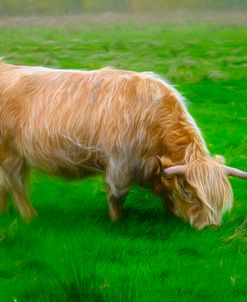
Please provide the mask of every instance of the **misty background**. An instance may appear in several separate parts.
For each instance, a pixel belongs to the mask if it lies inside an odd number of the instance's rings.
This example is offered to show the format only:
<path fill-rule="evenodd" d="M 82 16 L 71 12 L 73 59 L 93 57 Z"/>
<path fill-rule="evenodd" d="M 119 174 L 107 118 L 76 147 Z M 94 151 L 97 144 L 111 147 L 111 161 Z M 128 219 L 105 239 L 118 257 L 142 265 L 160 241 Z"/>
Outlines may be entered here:
<path fill-rule="evenodd" d="M 10 0 L 0 0 L 0 16 L 21 16 L 50 15 L 55 15 L 78 14 L 110 12 L 139 13 L 150 13 L 161 14 L 173 10 L 203 10 L 201 11 L 210 10 L 224 10 L 228 11 L 235 10 L 247 10 L 247 0 L 206 0 L 202 1 L 194 0 L 155 0 L 157 1 L 149 0 L 69 0 Z"/>

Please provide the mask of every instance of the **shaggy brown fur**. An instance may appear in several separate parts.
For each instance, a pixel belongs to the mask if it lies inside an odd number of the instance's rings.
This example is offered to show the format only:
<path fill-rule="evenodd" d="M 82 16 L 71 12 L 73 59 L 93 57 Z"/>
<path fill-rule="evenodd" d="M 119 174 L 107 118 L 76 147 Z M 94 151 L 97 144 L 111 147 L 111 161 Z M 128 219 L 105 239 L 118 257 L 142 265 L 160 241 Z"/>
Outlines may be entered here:
<path fill-rule="evenodd" d="M 0 211 L 6 208 L 6 193 L 12 194 L 17 208 L 23 218 L 30 220 L 36 212 L 27 199 L 25 191 L 25 176 L 28 168 L 32 166 L 54 174 L 72 177 L 80 177 L 96 171 L 105 171 L 105 180 L 109 191 L 108 196 L 109 214 L 112 220 L 117 220 L 121 215 L 121 199 L 128 191 L 131 183 L 134 179 L 142 183 L 149 180 L 154 179 L 166 194 L 165 200 L 170 201 L 173 212 L 183 217 L 196 227 L 201 228 L 210 224 L 219 224 L 222 211 L 232 206 L 232 193 L 223 164 L 210 156 L 199 130 L 189 114 L 181 97 L 175 89 L 162 80 L 151 74 L 115 70 L 107 68 L 95 71 L 66 71 L 35 67 L 15 66 L 0 62 Z M 186 165 L 185 174 L 168 177 L 156 175 L 159 166 L 156 156 L 160 156 L 164 167 L 178 165 Z"/>

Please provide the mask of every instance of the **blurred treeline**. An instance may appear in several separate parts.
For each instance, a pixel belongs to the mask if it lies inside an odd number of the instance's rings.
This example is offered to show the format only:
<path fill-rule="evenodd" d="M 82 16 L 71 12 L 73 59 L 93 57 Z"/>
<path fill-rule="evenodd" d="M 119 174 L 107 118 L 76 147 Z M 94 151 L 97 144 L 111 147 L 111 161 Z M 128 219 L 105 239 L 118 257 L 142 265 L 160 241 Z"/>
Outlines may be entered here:
<path fill-rule="evenodd" d="M 143 13 L 141 12 L 150 13 L 162 13 L 168 10 L 185 9 L 203 9 L 201 10 L 210 9 L 220 9 L 224 10 L 233 9 L 238 10 L 247 8 L 247 0 L 169 0 L 0 0 L 0 15 L 4 16 L 13 15 L 46 15 L 69 14 L 94 13 L 97 12 L 130 12 L 137 13 L 135 12 Z"/>

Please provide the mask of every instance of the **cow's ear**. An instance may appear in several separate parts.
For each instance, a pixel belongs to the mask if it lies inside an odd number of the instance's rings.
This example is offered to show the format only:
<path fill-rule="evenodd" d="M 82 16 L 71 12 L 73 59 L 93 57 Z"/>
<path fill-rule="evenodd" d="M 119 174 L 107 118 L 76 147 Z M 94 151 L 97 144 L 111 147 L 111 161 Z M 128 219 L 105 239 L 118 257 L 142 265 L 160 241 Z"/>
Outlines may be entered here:
<path fill-rule="evenodd" d="M 157 160 L 159 165 L 159 167 L 157 171 L 157 175 L 168 177 L 170 177 L 176 175 L 182 175 L 185 173 L 186 169 L 186 165 L 174 165 L 171 160 L 165 157 L 161 157 L 161 158 L 157 156 Z"/>
<path fill-rule="evenodd" d="M 164 156 L 162 156 L 161 159 L 163 167 L 164 168 L 166 168 L 171 167 L 175 165 L 168 157 Z"/>
<path fill-rule="evenodd" d="M 174 165 L 170 159 L 165 156 L 159 157 L 160 156 L 156 156 L 158 163 L 159 167 L 157 173 L 159 175 L 163 174 L 164 169 L 165 169 Z"/>
<path fill-rule="evenodd" d="M 162 172 L 164 168 L 163 169 L 163 164 L 161 158 L 162 157 L 156 156 L 158 164 L 157 176 L 158 174 L 159 176 Z"/>

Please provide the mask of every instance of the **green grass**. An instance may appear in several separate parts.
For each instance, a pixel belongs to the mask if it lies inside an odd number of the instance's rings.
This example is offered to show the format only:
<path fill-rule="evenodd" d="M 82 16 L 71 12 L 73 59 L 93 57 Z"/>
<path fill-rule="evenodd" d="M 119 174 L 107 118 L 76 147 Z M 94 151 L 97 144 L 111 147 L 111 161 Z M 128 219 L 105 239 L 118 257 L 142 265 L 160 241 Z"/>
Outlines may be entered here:
<path fill-rule="evenodd" d="M 225 215 L 222 225 L 219 229 L 208 228 L 201 231 L 196 230 L 170 214 L 164 212 L 159 199 L 150 192 L 149 188 L 132 187 L 125 204 L 126 215 L 118 223 L 111 223 L 107 216 L 106 195 L 102 176 L 98 175 L 76 182 L 67 182 L 33 171 L 31 175 L 29 190 L 30 199 L 40 214 L 30 225 L 24 225 L 10 205 L 10 213 L 0 216 L 0 301 L 36 302 L 85 301 L 119 301 L 123 302 L 136 301 L 178 301 L 247 302 L 247 221 L 246 184 L 244 180 L 231 179 L 235 195 L 234 207 L 231 213 Z M 63 68 L 75 68 L 94 69 L 109 65 L 114 67 L 141 71 L 151 70 L 172 81 L 183 94 L 190 100 L 189 109 L 197 121 L 204 134 L 210 150 L 214 154 L 223 154 L 229 164 L 246 169 L 246 99 L 247 95 L 246 80 L 247 29 L 243 26 L 236 27 L 201 24 L 182 26 L 153 25 L 95 26 L 79 23 L 77 27 L 63 27 L 36 26 L 15 28 L 11 27 L 0 28 L 0 54 L 10 63 L 40 65 Z"/>

